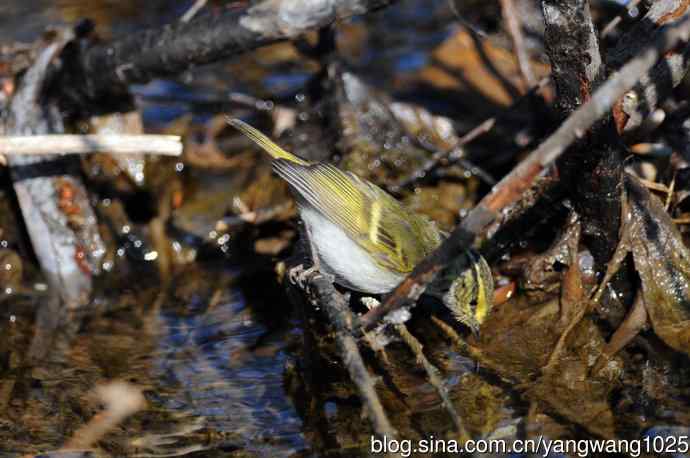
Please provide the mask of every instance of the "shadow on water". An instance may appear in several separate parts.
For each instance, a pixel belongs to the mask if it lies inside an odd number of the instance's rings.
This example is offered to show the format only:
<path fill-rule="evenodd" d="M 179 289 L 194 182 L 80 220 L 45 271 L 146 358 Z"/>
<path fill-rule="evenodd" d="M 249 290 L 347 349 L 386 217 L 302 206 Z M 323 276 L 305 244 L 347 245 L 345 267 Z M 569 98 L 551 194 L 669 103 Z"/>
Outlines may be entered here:
<path fill-rule="evenodd" d="M 176 456 L 203 450 L 207 457 L 234 451 L 260 456 L 287 456 L 306 448 L 301 422 L 284 387 L 284 372 L 290 361 L 289 335 L 297 332 L 287 304 L 273 303 L 285 313 L 270 316 L 257 313 L 247 302 L 241 288 L 234 284 L 235 274 L 226 269 L 195 268 L 181 273 L 172 282 L 168 295 L 155 297 L 150 290 L 130 291 L 143 301 L 153 297 L 152 306 L 142 310 L 125 309 L 89 319 L 68 345 L 60 345 L 62 330 L 58 330 L 46 360 L 29 365 L 21 365 L 22 353 L 30 344 L 33 324 L 27 305 L 16 301 L 4 319 L 2 352 L 8 358 L 0 376 L 4 420 L 0 426 L 0 451 L 10 453 L 31 453 L 57 449 L 76 430 L 99 410 L 98 402 L 88 395 L 94 386 L 113 380 L 125 380 L 143 389 L 149 407 L 125 423 L 124 428 L 115 430 L 99 444 L 112 456 Z M 47 455 L 63 456 L 55 452 Z"/>
<path fill-rule="evenodd" d="M 241 449 L 264 455 L 288 455 L 306 447 L 301 434 L 302 424 L 283 388 L 283 373 L 288 359 L 286 334 L 293 325 L 288 318 L 289 308 L 282 304 L 274 304 L 288 313 L 278 318 L 282 323 L 265 324 L 246 302 L 246 298 L 238 288 L 231 286 L 227 289 L 215 289 L 206 303 L 195 293 L 189 302 L 176 298 L 162 307 L 155 318 L 159 333 L 152 363 L 152 377 L 173 390 L 170 396 L 164 395 L 158 399 L 161 407 L 202 421 L 205 428 L 212 432 L 218 442 L 212 448 Z"/>

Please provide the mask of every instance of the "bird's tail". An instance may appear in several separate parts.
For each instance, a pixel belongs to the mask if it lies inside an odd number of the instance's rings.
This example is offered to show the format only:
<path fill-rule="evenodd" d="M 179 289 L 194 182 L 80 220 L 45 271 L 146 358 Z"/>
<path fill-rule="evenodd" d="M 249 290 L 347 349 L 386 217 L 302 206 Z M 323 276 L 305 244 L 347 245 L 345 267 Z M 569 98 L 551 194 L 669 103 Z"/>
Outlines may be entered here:
<path fill-rule="evenodd" d="M 285 150 L 272 141 L 265 135 L 258 130 L 246 123 L 236 118 L 231 118 L 227 117 L 227 122 L 231 125 L 239 130 L 263 149 L 275 159 L 284 159 L 291 162 L 302 165 L 309 165 L 309 163 Z"/>

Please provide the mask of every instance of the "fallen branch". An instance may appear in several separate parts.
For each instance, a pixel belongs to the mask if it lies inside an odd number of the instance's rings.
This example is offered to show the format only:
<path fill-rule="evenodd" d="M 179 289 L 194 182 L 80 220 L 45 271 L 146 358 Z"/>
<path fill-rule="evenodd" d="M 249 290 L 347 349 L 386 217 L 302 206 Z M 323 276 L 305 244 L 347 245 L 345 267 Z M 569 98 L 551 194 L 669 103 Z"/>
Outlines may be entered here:
<path fill-rule="evenodd" d="M 0 137 L 0 154 L 7 155 L 51 155 L 80 154 L 102 152 L 113 154 L 133 154 L 140 153 L 170 156 L 177 156 L 181 155 L 183 147 L 179 136 L 167 135 L 127 135 L 123 134 L 111 135 L 56 135 L 16 136 Z"/>
<path fill-rule="evenodd" d="M 72 313 L 89 304 L 92 287 L 92 276 L 99 272 L 105 248 L 99 233 L 95 215 L 89 201 L 88 194 L 75 169 L 79 165 L 73 161 L 40 155 L 22 156 L 11 155 L 7 157 L 14 188 L 31 243 L 44 275 L 54 295 L 61 299 L 63 310 Z M 61 115 L 54 105 L 39 100 L 47 72 L 52 61 L 62 48 L 63 38 L 42 50 L 34 63 L 26 72 L 11 101 L 4 131 L 12 135 L 44 135 L 64 132 Z M 42 350 L 50 350 L 48 341 Z M 69 316 L 62 316 L 67 322 Z"/>
<path fill-rule="evenodd" d="M 550 163 L 562 155 L 569 146 L 584 135 L 587 130 L 610 111 L 614 104 L 650 70 L 665 51 L 687 41 L 690 36 L 690 21 L 687 17 L 675 24 L 667 26 L 659 33 L 653 43 L 649 44 L 597 90 L 590 99 L 565 120 L 560 127 L 523 161 L 499 182 L 466 217 L 440 247 L 420 262 L 413 271 L 388 297 L 383 304 L 360 317 L 358 329 L 366 331 L 371 329 L 391 312 L 414 304 L 437 273 L 471 246 L 486 226 L 499 219 L 504 208 L 518 201 Z"/>
<path fill-rule="evenodd" d="M 190 68 L 214 62 L 276 42 L 295 38 L 311 30 L 316 30 L 337 21 L 385 7 L 396 0 L 317 0 L 296 2 L 291 0 L 265 0 L 240 9 L 230 7 L 219 14 L 198 16 L 188 22 L 180 22 L 130 35 L 114 42 L 92 46 L 82 53 L 75 46 L 62 56 L 65 62 L 64 71 L 58 74 L 52 86 L 64 109 L 76 113 L 88 103 L 93 111 L 108 111 L 115 108 L 99 106 L 96 102 L 126 93 L 126 85 L 146 83 L 154 78 L 180 74 Z M 128 101 L 109 101 L 122 104 Z"/>

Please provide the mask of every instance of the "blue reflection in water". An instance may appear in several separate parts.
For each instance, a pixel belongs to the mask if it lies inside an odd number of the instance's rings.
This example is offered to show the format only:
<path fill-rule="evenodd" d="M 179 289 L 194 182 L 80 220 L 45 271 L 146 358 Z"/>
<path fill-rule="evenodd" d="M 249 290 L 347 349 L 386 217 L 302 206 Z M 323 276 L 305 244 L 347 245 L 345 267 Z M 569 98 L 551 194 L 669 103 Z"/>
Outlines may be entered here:
<path fill-rule="evenodd" d="M 232 433 L 239 447 L 273 456 L 281 456 L 304 449 L 306 445 L 301 433 L 302 423 L 283 388 L 283 371 L 286 359 L 284 335 L 277 335 L 261 343 L 261 348 L 269 348 L 260 355 L 253 349 L 258 339 L 266 333 L 266 328 L 253 319 L 251 312 L 246 306 L 244 298 L 239 292 L 233 292 L 231 298 L 197 314 L 185 315 L 164 310 L 160 315 L 162 333 L 155 369 L 164 382 L 180 388 L 175 397 L 161 400 L 165 407 L 204 418 L 206 426 L 217 431 Z"/>

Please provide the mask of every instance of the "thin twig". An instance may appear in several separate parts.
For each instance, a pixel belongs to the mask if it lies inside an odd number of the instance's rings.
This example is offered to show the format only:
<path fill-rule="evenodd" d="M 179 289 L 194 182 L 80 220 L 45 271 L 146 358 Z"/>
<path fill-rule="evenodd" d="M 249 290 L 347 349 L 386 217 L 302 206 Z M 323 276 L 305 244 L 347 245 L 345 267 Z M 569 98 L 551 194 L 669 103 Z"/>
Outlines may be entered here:
<path fill-rule="evenodd" d="M 395 327 L 397 332 L 415 355 L 418 361 L 426 372 L 428 380 L 436 390 L 441 399 L 442 404 L 450 416 L 458 434 L 463 441 L 471 438 L 466 430 L 460 417 L 451 400 L 447 389 L 443 380 L 441 379 L 439 370 L 427 359 L 423 352 L 423 346 L 415 336 L 410 333 L 405 324 L 397 324 Z"/>
<path fill-rule="evenodd" d="M 7 155 L 49 155 L 80 154 L 98 152 L 105 152 L 115 154 L 123 154 L 142 153 L 169 156 L 179 156 L 182 152 L 182 144 L 179 136 L 167 135 L 128 135 L 122 134 L 110 135 L 57 135 L 13 136 L 0 137 L 0 154 Z"/>
<path fill-rule="evenodd" d="M 208 0 L 196 0 L 194 3 L 185 13 L 180 19 L 181 22 L 189 22 L 206 4 Z"/>
<path fill-rule="evenodd" d="M 506 24 L 513 46 L 517 58 L 520 71 L 525 84 L 524 88 L 529 88 L 535 85 L 536 80 L 529 61 L 529 57 L 526 49 L 519 19 L 519 15 L 516 10 L 513 0 L 500 0 L 503 18 Z"/>
<path fill-rule="evenodd" d="M 477 26 L 478 25 L 473 24 L 464 18 L 460 13 L 454 0 L 448 0 L 448 4 L 451 11 L 460 24 L 465 27 L 470 31 L 474 33 L 478 36 L 484 38 L 488 38 L 488 33 Z"/>
<path fill-rule="evenodd" d="M 534 180 L 546 167 L 563 154 L 570 145 L 583 136 L 590 127 L 609 112 L 613 105 L 645 75 L 665 51 L 687 41 L 690 34 L 690 21 L 686 16 L 681 22 L 663 28 L 652 43 L 648 45 L 599 88 L 588 101 L 571 114 L 554 133 L 497 184 L 467 216 L 440 247 L 419 263 L 408 277 L 390 294 L 385 302 L 360 318 L 359 324 L 362 330 L 370 330 L 380 322 L 391 312 L 414 304 L 437 273 L 460 254 L 469 248 L 486 227 L 501 216 L 502 209 L 518 201 L 531 186 Z"/>
<path fill-rule="evenodd" d="M 281 203 L 268 207 L 252 210 L 246 209 L 245 212 L 242 208 L 240 214 L 230 215 L 222 218 L 216 223 L 216 231 L 225 231 L 231 228 L 248 224 L 259 225 L 265 222 L 275 220 L 281 214 L 288 211 L 295 203 L 291 200 L 286 202 Z M 233 203 L 237 206 L 242 201 L 238 198 L 234 198 Z M 243 202 L 242 205 L 247 206 Z"/>
<path fill-rule="evenodd" d="M 459 138 L 457 142 L 451 147 L 445 150 L 436 151 L 429 160 L 424 163 L 422 167 L 416 170 L 408 176 L 401 179 L 391 190 L 397 190 L 410 187 L 437 169 L 445 162 L 450 165 L 459 160 L 461 166 L 476 174 L 486 182 L 492 185 L 495 184 L 493 177 L 479 169 L 475 165 L 468 161 L 460 161 L 467 155 L 464 146 L 485 134 L 491 131 L 501 117 L 515 109 L 526 97 L 530 97 L 544 87 L 550 81 L 550 77 L 544 77 L 524 95 L 517 100 L 501 114 L 488 118 Z"/>

